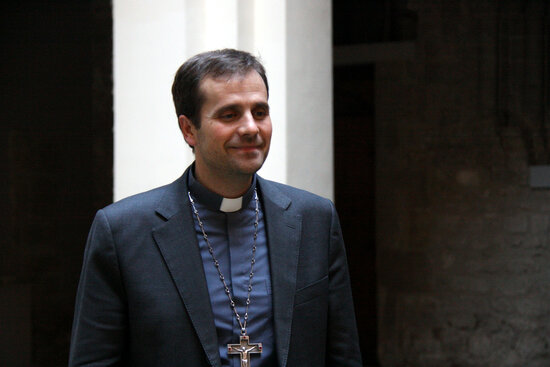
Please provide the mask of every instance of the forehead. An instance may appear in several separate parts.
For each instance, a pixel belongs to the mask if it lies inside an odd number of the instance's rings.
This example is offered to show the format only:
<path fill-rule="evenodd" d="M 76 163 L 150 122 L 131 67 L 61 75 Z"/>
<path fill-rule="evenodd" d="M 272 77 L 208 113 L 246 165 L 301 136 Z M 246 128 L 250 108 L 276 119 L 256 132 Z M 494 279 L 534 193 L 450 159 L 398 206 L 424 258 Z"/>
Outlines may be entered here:
<path fill-rule="evenodd" d="M 267 90 L 263 80 L 256 71 L 253 70 L 243 75 L 239 74 L 226 76 L 214 77 L 209 76 L 200 81 L 199 90 L 203 98 L 204 104 L 215 104 L 222 103 L 226 100 L 233 99 L 246 99 L 250 98 L 267 100 Z"/>

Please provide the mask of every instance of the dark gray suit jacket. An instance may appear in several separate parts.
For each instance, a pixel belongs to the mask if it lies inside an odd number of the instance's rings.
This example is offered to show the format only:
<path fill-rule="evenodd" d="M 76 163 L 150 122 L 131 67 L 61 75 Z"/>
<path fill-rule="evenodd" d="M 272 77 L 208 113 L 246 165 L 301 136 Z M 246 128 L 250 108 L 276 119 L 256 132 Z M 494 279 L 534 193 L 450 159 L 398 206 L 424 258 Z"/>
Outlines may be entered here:
<path fill-rule="evenodd" d="M 217 338 L 207 287 L 187 193 L 187 171 L 182 177 L 171 184 L 120 201 L 98 211 L 89 234 L 76 301 L 69 366 L 220 366 Z M 334 206 L 330 201 L 298 189 L 258 178 L 258 186 L 264 210 L 271 271 L 276 355 L 279 366 L 299 367 L 346 366 L 361 366 L 360 355 L 345 252 L 338 219 Z"/>

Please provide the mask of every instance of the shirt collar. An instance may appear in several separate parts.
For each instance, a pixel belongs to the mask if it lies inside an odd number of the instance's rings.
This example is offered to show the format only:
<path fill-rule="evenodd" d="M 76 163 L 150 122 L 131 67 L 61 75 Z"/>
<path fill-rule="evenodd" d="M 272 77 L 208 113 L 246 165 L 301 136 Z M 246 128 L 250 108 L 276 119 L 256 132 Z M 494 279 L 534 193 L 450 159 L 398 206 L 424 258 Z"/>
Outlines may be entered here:
<path fill-rule="evenodd" d="M 253 196 L 256 185 L 256 174 L 254 174 L 251 185 L 243 196 L 236 198 L 226 198 L 210 190 L 201 184 L 194 176 L 194 164 L 189 171 L 188 185 L 189 189 L 194 199 L 212 210 L 218 210 L 224 212 L 235 212 L 244 207 L 247 207 Z"/>

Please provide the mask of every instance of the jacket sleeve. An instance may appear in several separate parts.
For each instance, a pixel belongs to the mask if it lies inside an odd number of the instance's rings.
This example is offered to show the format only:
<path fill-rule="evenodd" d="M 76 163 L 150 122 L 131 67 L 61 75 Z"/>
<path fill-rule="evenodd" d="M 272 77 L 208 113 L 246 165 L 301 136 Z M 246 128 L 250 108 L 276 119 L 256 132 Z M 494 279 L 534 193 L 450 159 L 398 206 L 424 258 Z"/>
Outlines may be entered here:
<path fill-rule="evenodd" d="M 78 366 L 122 366 L 126 348 L 127 322 L 127 309 L 116 250 L 110 226 L 104 213 L 101 209 L 96 215 L 89 234 L 84 255 L 83 265 L 77 293 L 70 348 L 69 367 Z"/>
<path fill-rule="evenodd" d="M 362 366 L 360 350 L 349 275 L 347 261 L 341 229 L 337 213 L 333 204 L 331 204 L 332 210 L 331 235 L 329 253 L 329 304 L 326 365 L 333 367 L 341 366 L 343 367 Z"/>

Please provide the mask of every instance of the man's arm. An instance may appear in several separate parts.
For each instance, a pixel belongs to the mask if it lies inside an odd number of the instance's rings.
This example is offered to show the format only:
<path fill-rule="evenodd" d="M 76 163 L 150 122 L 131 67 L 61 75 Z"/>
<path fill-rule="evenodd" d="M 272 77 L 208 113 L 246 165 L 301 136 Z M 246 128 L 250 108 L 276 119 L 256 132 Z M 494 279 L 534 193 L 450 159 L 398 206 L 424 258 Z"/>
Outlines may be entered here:
<path fill-rule="evenodd" d="M 326 365 L 333 367 L 339 366 L 352 367 L 352 366 L 361 367 L 362 365 L 352 296 L 345 249 L 338 216 L 333 204 L 331 204 L 332 211 L 331 234 L 329 260 L 329 306 L 327 344 L 327 352 Z"/>
<path fill-rule="evenodd" d="M 97 366 L 110 366 L 121 365 L 126 347 L 126 340 L 127 318 L 125 297 L 119 269 L 117 256 L 110 227 L 104 212 L 100 210 L 96 215 L 89 234 L 85 252 L 82 271 L 76 299 L 69 360 L 69 367 L 90 365 Z"/>

